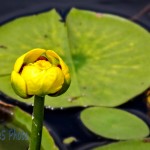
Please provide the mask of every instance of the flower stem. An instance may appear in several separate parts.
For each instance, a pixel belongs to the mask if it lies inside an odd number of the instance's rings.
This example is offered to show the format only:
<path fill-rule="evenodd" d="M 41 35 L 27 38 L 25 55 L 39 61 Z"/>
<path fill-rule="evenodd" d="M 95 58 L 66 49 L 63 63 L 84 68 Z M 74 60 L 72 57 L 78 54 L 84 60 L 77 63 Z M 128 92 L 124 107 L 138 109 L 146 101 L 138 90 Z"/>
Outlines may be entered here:
<path fill-rule="evenodd" d="M 32 121 L 31 139 L 30 141 L 29 150 L 40 150 L 41 146 L 42 129 L 43 125 L 44 108 L 44 98 L 46 97 L 42 97 L 35 95 L 34 100 L 34 104 L 32 118 L 33 118 Z"/>

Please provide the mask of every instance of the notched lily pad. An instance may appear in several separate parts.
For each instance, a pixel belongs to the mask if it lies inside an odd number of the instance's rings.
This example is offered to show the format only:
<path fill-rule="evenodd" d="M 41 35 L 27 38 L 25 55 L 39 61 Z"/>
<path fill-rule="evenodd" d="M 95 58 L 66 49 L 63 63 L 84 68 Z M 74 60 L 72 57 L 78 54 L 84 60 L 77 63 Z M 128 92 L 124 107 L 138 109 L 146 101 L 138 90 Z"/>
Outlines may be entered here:
<path fill-rule="evenodd" d="M 117 109 L 113 108 L 97 107 L 86 108 L 82 113 L 81 111 L 81 119 L 84 124 L 88 129 L 97 134 L 107 138 L 118 140 L 140 139 L 141 139 L 149 135 L 149 129 L 147 125 L 140 119 L 132 114 L 129 113 L 122 110 Z"/>
<path fill-rule="evenodd" d="M 68 14 L 65 24 L 59 21 L 60 17 L 54 10 L 34 16 L 24 17 L 20 18 L 0 27 L 0 65 L 1 69 L 0 76 L 0 83 L 1 85 L 0 90 L 13 98 L 26 102 L 32 103 L 33 99 L 24 100 L 15 95 L 15 94 L 11 88 L 10 81 L 10 75 L 16 58 L 30 49 L 39 47 L 47 49 L 54 49 L 64 60 L 68 64 L 71 71 L 72 81 L 70 88 L 66 93 L 59 97 L 53 98 L 55 100 L 51 100 L 51 97 L 46 96 L 46 104 L 55 107 L 82 106 L 89 105 L 110 106 L 110 107 L 119 105 L 125 103 L 130 99 L 144 91 L 149 86 L 150 82 L 149 74 L 150 70 L 148 66 L 150 63 L 149 55 L 150 57 L 150 36 L 148 32 L 139 26 L 127 20 L 117 16 L 105 14 L 99 15 L 93 12 L 74 9 Z"/>
<path fill-rule="evenodd" d="M 26 100 L 21 98 L 16 95 L 12 89 L 10 82 L 10 76 L 12 69 L 13 71 L 13 66 L 17 57 L 34 48 L 38 48 L 51 49 L 56 51 L 65 61 L 69 66 L 70 70 L 71 70 L 72 78 L 71 88 L 64 94 L 61 97 L 57 98 L 53 98 L 56 104 L 55 103 L 56 107 L 57 105 L 61 106 L 61 104 L 68 105 L 66 104 L 70 105 L 70 104 L 67 100 L 68 100 L 68 98 L 75 95 L 79 95 L 79 90 L 76 85 L 76 79 L 74 78 L 75 74 L 73 70 L 71 56 L 69 55 L 70 53 L 68 44 L 68 40 L 66 32 L 66 27 L 65 29 L 64 24 L 59 21 L 61 17 L 57 14 L 55 10 L 52 10 L 52 11 L 44 13 L 38 15 L 34 15 L 29 17 L 25 17 L 19 18 L 7 24 L 0 27 L 0 67 L 1 68 L 0 73 L 0 85 L 4 85 L 0 87 L 0 91 L 1 91 L 6 94 L 15 99 L 23 101 L 28 103 L 32 103 L 33 102 L 33 98 Z M 46 96 L 46 105 L 54 105 L 52 104 L 54 103 L 51 104 L 51 97 Z M 72 102 L 71 105 L 75 105 Z"/>
<path fill-rule="evenodd" d="M 81 90 L 85 95 L 84 103 L 89 105 L 114 106 L 124 103 L 136 95 L 140 93 L 146 89 L 150 84 L 150 80 L 148 72 L 150 71 L 147 67 L 150 62 L 149 56 L 150 54 L 150 43 L 149 45 L 150 36 L 148 32 L 143 29 L 139 26 L 127 20 L 117 16 L 107 14 L 97 15 L 96 13 L 88 11 L 81 11 L 73 9 L 67 18 L 67 25 L 69 41 L 71 49 L 71 53 L 76 71 L 78 76 L 78 82 Z M 87 87 L 83 91 L 82 87 Z"/>

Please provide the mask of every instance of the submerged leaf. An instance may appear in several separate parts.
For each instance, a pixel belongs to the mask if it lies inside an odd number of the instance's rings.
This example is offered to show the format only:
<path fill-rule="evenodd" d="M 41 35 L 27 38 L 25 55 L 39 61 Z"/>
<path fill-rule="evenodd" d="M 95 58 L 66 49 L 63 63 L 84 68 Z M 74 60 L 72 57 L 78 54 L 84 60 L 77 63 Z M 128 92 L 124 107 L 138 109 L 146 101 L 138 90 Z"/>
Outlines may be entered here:
<path fill-rule="evenodd" d="M 76 141 L 78 140 L 74 137 L 67 137 L 69 138 L 65 138 L 63 141 L 64 144 L 71 144 L 71 143 Z"/>

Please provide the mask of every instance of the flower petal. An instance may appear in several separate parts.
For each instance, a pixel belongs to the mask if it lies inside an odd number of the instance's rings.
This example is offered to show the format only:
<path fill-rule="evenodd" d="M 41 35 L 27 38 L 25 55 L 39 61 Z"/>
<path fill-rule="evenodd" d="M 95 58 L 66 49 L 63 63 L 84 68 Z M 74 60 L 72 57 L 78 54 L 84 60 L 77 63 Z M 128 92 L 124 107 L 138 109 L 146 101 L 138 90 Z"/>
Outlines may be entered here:
<path fill-rule="evenodd" d="M 41 88 L 43 80 L 42 80 L 44 72 L 45 71 L 41 71 L 39 68 L 32 64 L 28 64 L 30 65 L 26 65 L 23 69 L 21 75 L 21 76 L 24 80 L 26 84 L 27 88 L 27 93 L 30 95 L 39 95 Z"/>
<path fill-rule="evenodd" d="M 68 83 L 69 81 L 69 79 L 67 79 L 69 77 L 67 77 L 69 73 L 69 70 L 67 66 L 64 62 L 55 52 L 51 50 L 47 50 L 46 53 L 45 53 L 49 61 L 53 58 L 51 57 L 54 57 L 59 60 L 59 63 L 61 67 L 62 71 L 64 75 L 65 76 L 66 76 L 66 79 Z"/>
<path fill-rule="evenodd" d="M 23 98 L 28 98 L 31 96 L 27 95 L 26 86 L 24 79 L 20 76 L 20 74 L 14 71 L 13 71 L 11 75 L 11 83 L 13 88 L 17 95 L 18 95 Z"/>
<path fill-rule="evenodd" d="M 34 49 L 30 51 L 25 54 L 24 62 L 28 64 L 29 63 L 31 63 L 37 60 L 46 50 L 38 48 L 37 48 L 35 49 Z"/>
<path fill-rule="evenodd" d="M 55 96 L 53 97 L 58 96 L 66 92 L 70 85 L 71 80 L 69 72 L 67 75 L 66 73 L 66 78 L 64 78 L 64 82 L 61 89 L 55 93 L 53 94 L 47 94 L 50 96 Z"/>
<path fill-rule="evenodd" d="M 14 67 L 14 71 L 19 72 L 24 62 L 24 60 L 25 54 L 23 55 L 16 60 Z"/>
<path fill-rule="evenodd" d="M 41 87 L 45 89 L 43 90 L 47 93 L 45 94 L 50 94 L 55 93 L 61 89 L 64 82 L 64 76 L 60 68 L 56 67 L 51 67 L 53 68 L 48 69 L 45 74 L 44 77 L 45 75 L 43 82 L 43 87 Z"/>
<path fill-rule="evenodd" d="M 70 85 L 71 79 L 68 67 L 67 66 L 64 62 L 55 52 L 51 50 L 47 50 L 46 53 L 46 55 L 47 57 L 50 61 L 51 57 L 55 57 L 55 58 L 59 59 L 59 64 L 60 62 L 61 69 L 64 75 L 64 82 L 61 89 L 57 92 L 54 94 L 48 94 L 51 96 L 57 96 L 63 94 L 65 92 L 66 92 Z"/>
<path fill-rule="evenodd" d="M 46 56 L 50 63 L 51 63 L 56 66 L 60 64 L 60 60 L 59 62 L 60 57 L 53 51 L 51 50 L 47 50 L 45 54 L 46 54 Z"/>
<path fill-rule="evenodd" d="M 37 67 L 36 65 L 31 64 L 26 66 L 25 66 L 21 74 L 22 78 L 25 80 L 27 87 L 27 93 L 30 95 L 37 95 L 42 96 L 46 95 L 50 93 L 54 93 L 60 90 L 63 84 L 64 80 L 64 76 L 60 68 L 56 67 L 52 67 L 46 70 L 42 70 Z"/>
<path fill-rule="evenodd" d="M 50 57 L 51 59 L 51 56 L 56 58 L 59 59 L 60 59 L 59 55 L 52 50 L 46 50 L 46 53 L 45 53 L 48 58 Z"/>

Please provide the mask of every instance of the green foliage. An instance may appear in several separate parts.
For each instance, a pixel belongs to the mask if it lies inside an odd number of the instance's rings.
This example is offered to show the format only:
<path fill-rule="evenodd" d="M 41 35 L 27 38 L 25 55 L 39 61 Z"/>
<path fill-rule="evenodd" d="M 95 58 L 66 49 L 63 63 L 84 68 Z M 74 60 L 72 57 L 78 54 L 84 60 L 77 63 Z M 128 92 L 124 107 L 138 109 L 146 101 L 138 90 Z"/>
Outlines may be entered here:
<path fill-rule="evenodd" d="M 7 116 L 9 113 L 9 120 L 6 120 L 5 123 L 0 125 L 0 149 L 3 150 L 8 150 L 11 146 L 11 150 L 21 149 L 23 150 L 27 150 L 29 146 L 29 143 L 31 132 L 32 119 L 31 115 L 30 115 L 19 108 L 15 106 L 10 110 L 8 107 L 1 107 L 0 105 L 1 115 L 1 119 L 5 120 L 6 118 L 5 114 L 8 113 Z M 50 150 L 48 149 L 54 150 L 58 150 L 58 149 L 53 139 L 48 131 L 44 125 L 43 127 L 43 132 L 42 137 L 41 150 Z"/>
<path fill-rule="evenodd" d="M 16 127 L 16 128 L 20 128 L 21 129 L 25 131 L 23 132 L 28 132 L 29 137 L 30 139 L 31 132 L 32 120 L 31 115 L 30 115 L 27 113 L 23 111 L 17 107 L 15 107 L 13 112 L 14 114 L 13 120 L 12 121 L 12 125 Z M 42 145 L 43 150 L 47 150 L 49 149 L 54 150 L 58 150 L 57 146 L 55 144 L 53 139 L 46 128 L 47 127 L 43 127 L 42 141 L 41 145 Z"/>
<path fill-rule="evenodd" d="M 81 119 L 83 123 L 84 123 L 86 127 L 95 133 L 104 137 L 117 140 L 122 140 L 137 139 L 141 139 L 149 135 L 149 129 L 148 127 L 142 120 L 131 114 L 122 110 L 117 109 L 113 108 L 97 107 L 92 107 L 84 110 L 81 114 Z"/>
<path fill-rule="evenodd" d="M 47 49 L 53 49 L 59 54 L 60 54 L 69 66 L 71 71 L 72 79 L 71 85 L 68 91 L 60 97 L 57 97 L 52 101 L 47 95 L 46 100 L 46 104 L 55 107 L 81 106 L 88 105 L 111 106 L 116 106 L 124 103 L 136 95 L 144 91 L 149 86 L 150 80 L 149 76 L 150 68 L 148 66 L 150 62 L 149 56 L 150 54 L 150 47 L 149 43 L 150 37 L 149 33 L 137 25 L 123 18 L 112 15 L 104 14 L 100 15 L 92 12 L 73 9 L 68 16 L 65 24 L 59 21 L 60 18 L 54 10 L 34 16 L 24 17 L 15 20 L 0 27 L 0 65 L 1 69 L 0 76 L 0 83 L 1 85 L 0 90 L 13 98 L 29 103 L 33 102 L 33 99 L 26 100 L 19 98 L 13 91 L 10 84 L 10 74 L 13 68 L 13 65 L 17 57 L 31 49 L 39 47 Z"/>
<path fill-rule="evenodd" d="M 52 99 L 46 95 L 46 105 L 54 107 L 90 106 L 100 106 L 115 107 L 128 101 L 135 96 L 141 93 L 149 87 L 150 81 L 149 75 L 150 71 L 150 58 L 149 60 L 150 52 L 150 36 L 148 32 L 139 26 L 125 19 L 114 15 L 104 14 L 98 14 L 93 12 L 74 9 L 72 9 L 68 15 L 65 23 L 59 21 L 60 17 L 55 10 L 37 15 L 19 18 L 0 27 L 0 90 L 11 98 L 28 103 L 32 103 L 33 99 L 24 100 L 17 96 L 12 89 L 10 83 L 10 75 L 16 59 L 25 52 L 34 48 L 54 49 L 64 60 L 69 66 L 71 72 L 72 80 L 71 86 L 67 92 L 61 96 Z M 111 108 L 95 107 L 84 110 L 81 114 L 81 119 L 87 128 L 99 135 L 109 138 L 122 140 L 123 139 L 141 139 L 145 137 L 149 134 L 149 130 L 146 124 L 135 116 L 123 111 Z M 142 149 L 147 150 L 149 145 L 141 141 L 137 141 L 131 140 L 131 141 L 115 143 L 111 145 L 106 146 L 96 149 L 107 150 Z M 26 131 L 30 134 L 31 122 L 31 116 L 30 116 L 16 107 L 14 110 L 15 116 L 12 123 L 16 127 Z M 44 149 L 57 149 L 53 140 L 46 129 L 47 128 L 43 128 L 43 139 L 42 143 Z"/>
<path fill-rule="evenodd" d="M 95 150 L 149 150 L 150 144 L 149 142 L 139 141 L 124 141 L 116 143 L 115 143 L 107 145 L 108 146 L 103 146 L 98 148 L 92 149 Z"/>

